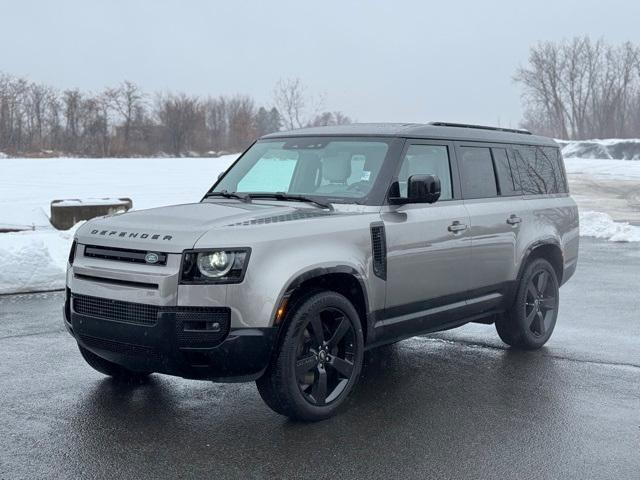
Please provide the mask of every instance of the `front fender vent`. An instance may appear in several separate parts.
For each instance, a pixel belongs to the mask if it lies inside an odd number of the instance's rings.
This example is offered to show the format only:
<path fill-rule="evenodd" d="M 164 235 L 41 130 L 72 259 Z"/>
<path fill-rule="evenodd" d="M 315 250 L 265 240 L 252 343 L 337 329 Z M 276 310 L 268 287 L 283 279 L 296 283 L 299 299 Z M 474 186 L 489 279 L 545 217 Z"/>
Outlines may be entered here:
<path fill-rule="evenodd" d="M 387 278 L 387 256 L 386 237 L 384 224 L 380 223 L 378 224 L 372 224 L 371 227 L 372 253 L 374 274 L 385 281 Z"/>

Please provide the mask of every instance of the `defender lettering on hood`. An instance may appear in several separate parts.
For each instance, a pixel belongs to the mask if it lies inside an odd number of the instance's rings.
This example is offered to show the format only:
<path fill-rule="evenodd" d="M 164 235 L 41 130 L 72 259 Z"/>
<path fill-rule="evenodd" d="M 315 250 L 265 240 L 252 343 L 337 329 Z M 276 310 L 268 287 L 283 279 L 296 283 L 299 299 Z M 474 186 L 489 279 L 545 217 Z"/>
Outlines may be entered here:
<path fill-rule="evenodd" d="M 172 235 L 132 232 L 108 230 L 101 230 L 95 229 L 90 232 L 91 235 L 98 235 L 110 237 L 112 236 L 121 237 L 146 239 L 155 240 L 159 240 L 172 241 Z"/>

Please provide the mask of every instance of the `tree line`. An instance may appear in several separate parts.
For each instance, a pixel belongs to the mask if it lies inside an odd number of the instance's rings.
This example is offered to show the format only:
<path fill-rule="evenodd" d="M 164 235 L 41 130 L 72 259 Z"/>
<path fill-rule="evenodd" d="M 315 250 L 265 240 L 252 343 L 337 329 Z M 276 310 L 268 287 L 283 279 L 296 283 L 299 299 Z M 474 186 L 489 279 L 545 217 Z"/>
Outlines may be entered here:
<path fill-rule="evenodd" d="M 0 151 L 12 155 L 136 156 L 169 155 L 208 155 L 242 151 L 257 137 L 284 129 L 350 123 L 352 119 L 340 112 L 323 112 L 299 79 L 282 79 L 275 86 L 271 105 L 258 105 L 250 95 L 199 96 L 173 92 L 146 92 L 137 84 L 127 81 L 99 92 L 87 92 L 76 88 L 63 90 L 0 72 Z M 537 133 L 562 139 L 625 138 L 640 136 L 640 47 L 629 42 L 616 45 L 581 37 L 559 42 L 543 42 L 531 47 L 527 65 L 517 70 L 514 79 L 522 88 L 524 107 L 522 126 Z"/>
<path fill-rule="evenodd" d="M 543 42 L 531 48 L 527 65 L 516 72 L 514 80 L 522 86 L 525 111 L 522 126 L 537 133 L 561 139 L 578 140 L 597 138 L 627 138 L 640 136 L 640 47 L 629 42 L 618 45 L 607 44 L 604 40 L 592 41 L 588 36 L 560 42 Z"/>
<path fill-rule="evenodd" d="M 272 106 L 258 106 L 250 95 L 206 97 L 173 92 L 149 93 L 133 82 L 127 81 L 96 93 L 75 89 L 60 90 L 16 76 L 0 73 L 0 152 L 12 155 L 42 156 L 65 155 L 97 157 L 170 155 L 175 156 L 194 155 L 212 155 L 242 151 L 259 136 L 277 131 L 308 126 L 331 125 L 351 122 L 350 118 L 340 112 L 323 112 L 317 106 L 313 108 L 306 88 L 299 79 L 282 79 L 275 85 Z"/>

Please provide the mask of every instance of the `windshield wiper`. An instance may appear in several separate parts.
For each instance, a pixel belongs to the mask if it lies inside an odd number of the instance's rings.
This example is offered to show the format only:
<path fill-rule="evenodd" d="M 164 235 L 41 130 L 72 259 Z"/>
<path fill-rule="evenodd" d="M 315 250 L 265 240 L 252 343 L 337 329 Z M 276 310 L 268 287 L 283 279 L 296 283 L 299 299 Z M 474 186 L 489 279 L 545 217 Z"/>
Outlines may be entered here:
<path fill-rule="evenodd" d="M 329 203 L 324 202 L 313 198 L 302 195 L 294 194 L 289 194 L 282 192 L 275 192 L 273 193 L 252 193 L 251 198 L 259 199 L 260 198 L 274 198 L 278 200 L 287 201 L 297 201 L 310 203 L 314 204 L 319 207 L 325 209 L 332 211 L 334 210 L 333 206 Z"/>
<path fill-rule="evenodd" d="M 234 192 L 228 192 L 227 190 L 223 190 L 218 192 L 209 192 L 203 197 L 206 198 L 215 197 L 234 198 L 238 199 L 246 203 L 250 203 L 252 197 L 248 194 L 241 194 Z"/>

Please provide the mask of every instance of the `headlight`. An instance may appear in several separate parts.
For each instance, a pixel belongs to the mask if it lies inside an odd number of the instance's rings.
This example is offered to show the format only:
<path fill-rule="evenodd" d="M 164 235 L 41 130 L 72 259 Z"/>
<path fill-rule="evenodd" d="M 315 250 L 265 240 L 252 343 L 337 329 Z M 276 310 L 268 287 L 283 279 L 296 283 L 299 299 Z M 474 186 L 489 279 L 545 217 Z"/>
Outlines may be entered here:
<path fill-rule="evenodd" d="M 74 239 L 71 246 L 69 254 L 68 261 L 70 265 L 73 265 L 73 261 L 74 262 L 77 245 L 77 241 L 78 240 Z"/>
<path fill-rule="evenodd" d="M 229 283 L 240 283 L 243 279 L 250 252 L 250 248 L 239 248 L 235 249 L 220 249 L 184 251 L 181 273 L 181 283 L 186 284 Z"/>
<path fill-rule="evenodd" d="M 233 265 L 235 258 L 235 252 L 217 251 L 210 253 L 201 252 L 197 254 L 197 262 L 198 268 L 201 274 L 207 277 L 214 278 L 218 278 L 222 277 L 230 271 Z"/>

